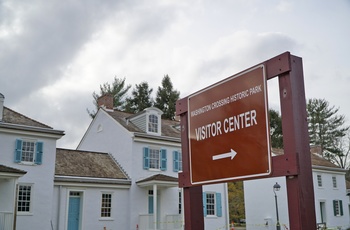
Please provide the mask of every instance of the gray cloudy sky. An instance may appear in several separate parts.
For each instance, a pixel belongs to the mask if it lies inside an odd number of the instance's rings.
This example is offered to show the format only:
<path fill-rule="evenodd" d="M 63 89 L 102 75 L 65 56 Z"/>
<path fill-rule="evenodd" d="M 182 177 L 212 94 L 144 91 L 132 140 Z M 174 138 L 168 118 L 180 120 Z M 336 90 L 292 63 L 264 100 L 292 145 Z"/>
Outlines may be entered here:
<path fill-rule="evenodd" d="M 93 109 L 92 96 L 93 91 L 99 92 L 99 85 L 106 82 L 112 82 L 114 77 L 126 78 L 126 83 L 133 86 L 146 80 L 155 92 L 165 74 L 170 76 L 175 88 L 180 91 L 183 97 L 234 74 L 286 51 L 303 58 L 306 93 L 307 98 L 324 98 L 333 105 L 340 108 L 340 113 L 345 115 L 350 125 L 349 87 L 350 83 L 350 0 L 297 0 L 293 1 L 281 0 L 262 1 L 254 0 L 222 0 L 218 1 L 202 0 L 126 0 L 106 1 L 90 0 L 38 0 L 24 1 L 0 0 L 0 93 L 5 94 L 5 106 L 60 130 L 65 130 L 66 134 L 58 143 L 58 147 L 75 148 L 91 121 L 86 111 L 87 108 Z M 269 103 L 273 108 L 279 104 L 276 98 L 271 96 Z M 275 87 L 271 82 L 268 90 L 273 91 Z"/>

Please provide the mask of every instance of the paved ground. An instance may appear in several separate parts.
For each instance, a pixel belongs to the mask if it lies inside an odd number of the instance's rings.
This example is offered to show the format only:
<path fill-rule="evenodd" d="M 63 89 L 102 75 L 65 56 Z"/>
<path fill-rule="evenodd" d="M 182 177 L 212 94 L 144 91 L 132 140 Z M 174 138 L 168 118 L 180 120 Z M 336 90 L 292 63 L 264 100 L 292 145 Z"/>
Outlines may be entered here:
<path fill-rule="evenodd" d="M 234 230 L 246 230 L 246 228 L 244 227 L 234 227 Z"/>

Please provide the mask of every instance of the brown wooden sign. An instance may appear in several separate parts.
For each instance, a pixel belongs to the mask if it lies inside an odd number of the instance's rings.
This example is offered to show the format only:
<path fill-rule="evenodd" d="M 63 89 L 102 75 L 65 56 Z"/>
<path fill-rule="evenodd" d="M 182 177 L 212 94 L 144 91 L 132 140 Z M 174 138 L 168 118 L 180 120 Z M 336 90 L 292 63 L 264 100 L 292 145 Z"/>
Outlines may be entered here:
<path fill-rule="evenodd" d="M 230 77 L 210 87 L 204 89 L 188 97 L 188 110 L 189 114 L 188 119 L 190 170 L 191 184 L 197 184 L 214 183 L 269 175 L 271 171 L 270 136 L 269 132 L 266 81 L 264 65 L 260 65 L 241 73 Z"/>

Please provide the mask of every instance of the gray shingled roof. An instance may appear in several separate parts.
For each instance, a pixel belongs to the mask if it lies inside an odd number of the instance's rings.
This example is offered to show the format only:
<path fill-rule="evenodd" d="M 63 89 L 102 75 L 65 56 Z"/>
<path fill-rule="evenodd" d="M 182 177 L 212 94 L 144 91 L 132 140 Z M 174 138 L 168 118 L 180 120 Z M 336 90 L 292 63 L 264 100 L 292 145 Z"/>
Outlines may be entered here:
<path fill-rule="evenodd" d="M 111 179 L 130 180 L 126 174 L 119 166 L 115 160 L 110 155 L 106 153 L 85 151 L 64 149 L 57 148 L 56 153 L 56 162 L 55 175 L 58 176 L 85 177 Z"/>
<path fill-rule="evenodd" d="M 133 132 L 146 133 L 140 129 L 129 120 L 128 122 L 127 119 L 128 118 L 132 116 L 135 116 L 135 114 L 118 111 L 114 110 L 116 111 L 106 111 L 109 115 L 119 123 L 126 129 L 131 132 Z M 180 122 L 174 120 L 162 119 L 161 126 L 161 135 L 169 137 L 180 138 L 181 134 L 180 135 L 180 130 L 176 129 L 177 126 L 179 126 Z"/>
<path fill-rule="evenodd" d="M 310 147 L 311 161 L 313 166 L 319 166 L 332 168 L 337 169 L 341 169 L 340 167 L 323 158 L 319 155 L 319 150 L 317 147 L 313 146 Z M 284 152 L 283 149 L 280 149 L 272 148 L 272 152 L 277 155 L 281 155 L 285 153 Z"/>
<path fill-rule="evenodd" d="M 10 167 L 4 165 L 0 165 L 0 174 L 1 172 L 4 173 L 12 173 L 19 174 L 23 175 L 26 174 L 26 171 L 25 171 L 18 169 Z"/>
<path fill-rule="evenodd" d="M 137 183 L 141 183 L 145 182 L 156 181 L 173 182 L 178 182 L 178 178 L 172 177 L 167 175 L 161 174 L 158 174 L 151 176 L 147 178 L 143 179 L 139 181 L 137 181 Z"/>
<path fill-rule="evenodd" d="M 12 124 L 22 125 L 35 127 L 52 129 L 53 128 L 49 126 L 32 119 L 26 116 L 12 110 L 6 107 L 4 107 L 3 116 L 3 122 L 7 123 Z"/>

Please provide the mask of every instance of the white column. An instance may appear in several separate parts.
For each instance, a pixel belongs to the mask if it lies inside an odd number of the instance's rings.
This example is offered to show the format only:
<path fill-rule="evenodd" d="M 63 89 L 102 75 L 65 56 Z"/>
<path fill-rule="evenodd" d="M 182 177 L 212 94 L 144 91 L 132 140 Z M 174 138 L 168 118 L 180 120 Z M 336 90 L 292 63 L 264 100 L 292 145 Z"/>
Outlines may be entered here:
<path fill-rule="evenodd" d="M 158 229 L 157 228 L 157 214 L 158 210 L 157 209 L 157 186 L 155 183 L 153 186 L 153 206 L 154 214 L 153 212 L 154 217 L 153 215 L 154 225 L 154 230 Z"/>

